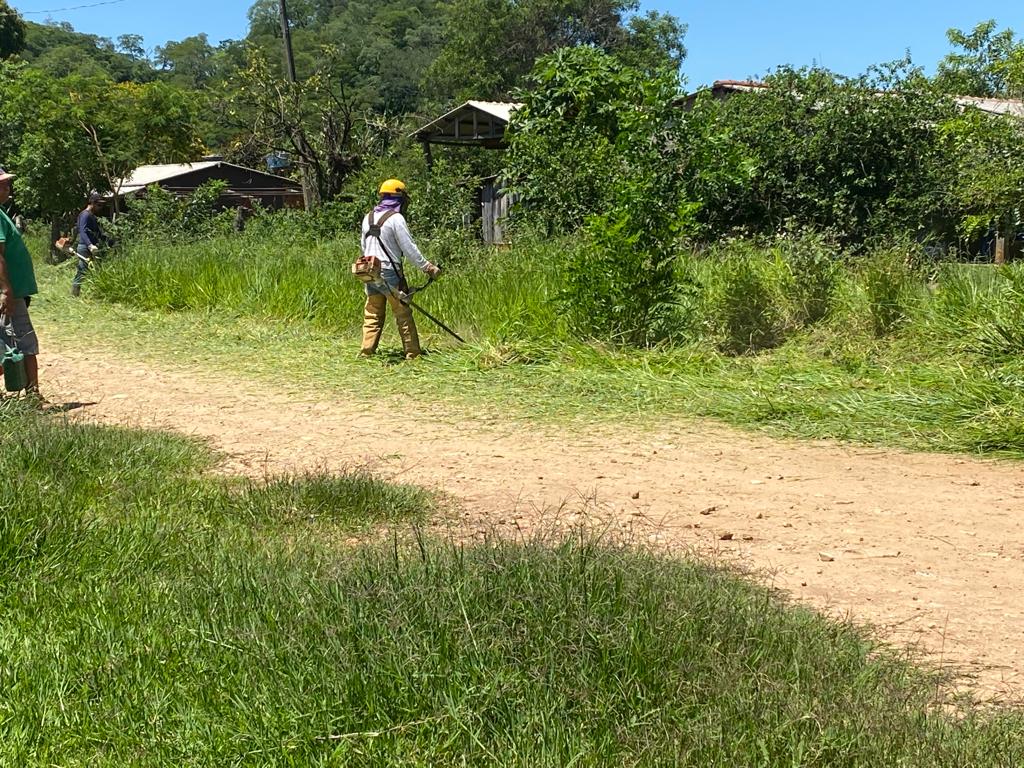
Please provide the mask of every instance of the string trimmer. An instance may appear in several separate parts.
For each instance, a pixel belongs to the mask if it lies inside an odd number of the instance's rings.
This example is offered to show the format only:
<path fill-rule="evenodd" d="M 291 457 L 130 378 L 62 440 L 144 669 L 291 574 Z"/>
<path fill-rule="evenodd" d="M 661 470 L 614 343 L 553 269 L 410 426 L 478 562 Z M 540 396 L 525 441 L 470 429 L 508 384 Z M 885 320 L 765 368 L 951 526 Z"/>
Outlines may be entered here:
<path fill-rule="evenodd" d="M 427 282 L 420 286 L 409 286 L 407 291 L 395 290 L 382 278 L 379 259 L 375 256 L 361 256 L 352 266 L 353 275 L 363 282 L 388 292 L 401 303 L 408 306 L 422 314 L 440 328 L 460 342 L 465 343 L 464 339 L 440 320 L 412 301 L 413 295 L 426 289 L 434 282 L 436 276 L 428 276 Z"/>
<path fill-rule="evenodd" d="M 429 276 L 426 283 L 420 286 L 409 286 L 408 291 L 404 292 L 400 290 L 396 291 L 392 289 L 381 279 L 379 284 L 383 284 L 402 304 L 409 306 L 422 314 L 440 328 L 456 339 L 461 343 L 465 343 L 464 339 L 440 320 L 418 305 L 411 300 L 413 295 L 426 289 L 434 282 L 436 276 Z"/>

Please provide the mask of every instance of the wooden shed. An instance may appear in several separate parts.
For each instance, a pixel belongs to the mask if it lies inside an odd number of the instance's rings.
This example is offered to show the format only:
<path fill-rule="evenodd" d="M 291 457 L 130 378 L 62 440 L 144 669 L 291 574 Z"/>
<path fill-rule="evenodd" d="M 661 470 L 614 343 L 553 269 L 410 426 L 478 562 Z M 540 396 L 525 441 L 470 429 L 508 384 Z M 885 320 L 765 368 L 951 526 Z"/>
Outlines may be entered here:
<path fill-rule="evenodd" d="M 133 193 L 143 192 L 149 186 L 156 185 L 176 195 L 189 195 L 204 183 L 213 180 L 223 180 L 227 185 L 219 201 L 225 207 L 233 207 L 256 201 L 265 208 L 273 210 L 284 208 L 302 208 L 304 204 L 301 185 L 294 180 L 216 159 L 206 159 L 192 163 L 139 166 L 130 176 L 119 183 L 116 194 L 120 197 Z"/>
<path fill-rule="evenodd" d="M 439 117 L 417 130 L 412 136 L 422 143 L 429 168 L 432 164 L 431 145 L 477 146 L 489 149 L 502 149 L 506 146 L 505 131 L 513 113 L 522 104 L 506 102 L 469 101 Z M 504 192 L 502 180 L 496 174 L 479 180 L 481 185 L 477 192 L 481 225 L 481 236 L 485 243 L 500 244 L 504 242 L 502 220 L 507 217 L 514 201 L 513 197 Z"/>

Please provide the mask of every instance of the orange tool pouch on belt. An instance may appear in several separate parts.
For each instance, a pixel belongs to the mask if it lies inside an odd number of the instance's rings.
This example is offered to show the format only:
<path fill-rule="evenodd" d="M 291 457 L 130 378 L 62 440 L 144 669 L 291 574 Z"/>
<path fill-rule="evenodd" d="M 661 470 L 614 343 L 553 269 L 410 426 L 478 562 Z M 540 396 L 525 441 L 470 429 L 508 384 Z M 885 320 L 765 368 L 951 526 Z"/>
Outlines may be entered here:
<path fill-rule="evenodd" d="M 369 283 L 375 282 L 380 279 L 381 271 L 381 265 L 380 260 L 375 256 L 369 255 L 365 255 L 360 257 L 351 265 L 351 270 L 353 275 L 362 282 Z"/>

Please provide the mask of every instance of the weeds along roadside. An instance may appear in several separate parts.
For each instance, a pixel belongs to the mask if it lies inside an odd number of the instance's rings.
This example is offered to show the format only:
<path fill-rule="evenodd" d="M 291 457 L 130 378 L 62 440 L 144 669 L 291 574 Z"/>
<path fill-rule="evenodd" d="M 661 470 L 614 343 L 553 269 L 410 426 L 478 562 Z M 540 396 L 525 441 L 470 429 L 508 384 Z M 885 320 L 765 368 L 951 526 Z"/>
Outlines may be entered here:
<path fill-rule="evenodd" d="M 901 243 L 854 258 L 839 254 L 820 238 L 806 237 L 760 243 L 738 240 L 677 259 L 675 289 L 659 322 L 662 341 L 645 350 L 588 339 L 570 326 L 558 303 L 566 288 L 561 275 L 567 261 L 586 266 L 585 243 L 528 241 L 500 251 L 471 246 L 437 252 L 427 243 L 427 256 L 449 266 L 449 274 L 423 295 L 423 303 L 471 342 L 458 348 L 423 320 L 420 330 L 443 355 L 433 356 L 428 367 L 357 368 L 349 361 L 361 318 L 362 290 L 347 272 L 356 243 L 222 238 L 187 247 L 142 244 L 98 269 L 88 290 L 108 301 L 159 313 L 146 319 L 144 353 L 161 348 L 160 334 L 187 327 L 189 346 L 216 359 L 219 367 L 238 367 L 239 343 L 254 345 L 245 362 L 247 374 L 263 364 L 254 347 L 276 345 L 275 354 L 327 387 L 359 386 L 385 376 L 395 392 L 429 390 L 475 408 L 499 408 L 504 415 L 557 421 L 673 415 L 711 417 L 784 435 L 834 438 L 909 448 L 1024 456 L 1022 374 L 1024 269 L 923 262 L 919 248 Z M 169 356 L 181 351 L 181 338 L 163 345 Z M 187 323 L 161 321 L 165 311 Z M 220 336 L 230 336 L 232 352 Z"/>
<path fill-rule="evenodd" d="M 294 477 L 247 485 L 203 474 L 215 460 L 199 442 L 159 434 L 70 424 L 1 404 L 0 516 L 0 762 L 22 765 L 76 762 L 93 765 L 328 764 L 339 761 L 359 765 L 488 763 L 514 766 L 735 764 L 1009 766 L 1024 760 L 1024 721 L 1018 711 L 936 699 L 941 678 L 904 660 L 856 629 L 791 605 L 725 571 L 575 534 L 458 546 L 428 536 L 362 537 L 382 524 L 397 532 L 430 514 L 429 498 L 414 488 L 389 486 L 366 476 Z"/>

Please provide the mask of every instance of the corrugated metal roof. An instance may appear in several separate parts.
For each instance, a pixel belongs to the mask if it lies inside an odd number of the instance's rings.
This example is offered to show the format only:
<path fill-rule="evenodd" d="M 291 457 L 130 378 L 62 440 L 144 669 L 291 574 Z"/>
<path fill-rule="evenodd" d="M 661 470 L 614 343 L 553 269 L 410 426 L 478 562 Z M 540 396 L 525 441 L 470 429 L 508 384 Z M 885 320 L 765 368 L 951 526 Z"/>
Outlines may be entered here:
<path fill-rule="evenodd" d="M 152 184 L 166 181 L 199 170 L 220 166 L 232 167 L 259 174 L 282 182 L 282 186 L 298 188 L 299 184 L 291 179 L 274 175 L 260 170 L 221 161 L 199 161 L 191 163 L 143 165 L 135 169 L 131 176 L 121 182 L 119 189 L 121 195 L 138 190 Z"/>
<path fill-rule="evenodd" d="M 504 132 L 504 128 L 509 122 L 514 111 L 523 105 L 519 103 L 470 100 L 451 110 L 415 131 L 412 137 L 424 140 L 434 138 L 446 143 L 470 143 L 500 139 Z"/>
<path fill-rule="evenodd" d="M 714 89 L 734 91 L 751 91 L 768 88 L 766 83 L 755 81 L 717 80 L 712 84 L 711 88 Z"/>
<path fill-rule="evenodd" d="M 131 191 L 195 171 L 219 165 L 219 161 L 202 161 L 193 163 L 173 164 L 143 165 L 135 169 L 131 176 L 121 181 L 120 188 L 122 192 Z"/>
<path fill-rule="evenodd" d="M 962 107 L 972 106 L 989 113 L 1014 116 L 1024 118 L 1024 101 L 1016 99 L 1003 99 L 966 96 L 958 96 L 953 99 Z"/>
<path fill-rule="evenodd" d="M 499 102 L 481 101 L 469 100 L 466 104 L 502 120 L 506 123 L 510 121 L 512 113 L 517 109 L 521 107 L 522 103 L 508 102 Z"/>

